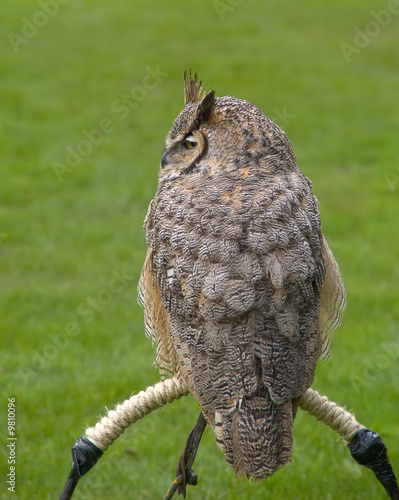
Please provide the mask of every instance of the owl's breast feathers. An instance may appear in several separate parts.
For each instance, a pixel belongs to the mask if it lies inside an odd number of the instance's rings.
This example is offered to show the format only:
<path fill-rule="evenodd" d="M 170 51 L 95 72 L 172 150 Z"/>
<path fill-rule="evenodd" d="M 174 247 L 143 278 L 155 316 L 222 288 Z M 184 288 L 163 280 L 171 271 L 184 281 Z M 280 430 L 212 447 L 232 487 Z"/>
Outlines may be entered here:
<path fill-rule="evenodd" d="M 338 323 L 344 300 L 344 291 L 336 263 L 321 233 L 317 202 L 311 191 L 310 182 L 296 169 L 279 177 L 267 169 L 243 167 L 229 173 L 221 172 L 207 177 L 195 174 L 160 183 L 145 222 L 149 251 L 140 282 L 142 301 L 145 306 L 147 331 L 157 343 L 157 361 L 164 375 L 175 373 L 186 381 L 225 452 L 226 459 L 238 475 L 246 474 L 258 479 L 265 478 L 290 460 L 292 445 L 292 423 L 300 396 L 312 383 L 317 359 L 328 346 L 328 332 Z"/>

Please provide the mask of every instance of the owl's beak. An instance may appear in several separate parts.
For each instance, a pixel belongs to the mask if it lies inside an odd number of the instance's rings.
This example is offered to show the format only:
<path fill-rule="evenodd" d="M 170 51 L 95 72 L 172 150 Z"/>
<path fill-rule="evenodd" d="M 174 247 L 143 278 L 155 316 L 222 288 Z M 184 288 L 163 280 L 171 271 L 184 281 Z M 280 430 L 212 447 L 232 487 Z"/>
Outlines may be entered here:
<path fill-rule="evenodd" d="M 162 158 L 161 163 L 161 167 L 163 170 L 167 164 L 168 163 L 167 154 L 168 153 L 164 152 Z"/>

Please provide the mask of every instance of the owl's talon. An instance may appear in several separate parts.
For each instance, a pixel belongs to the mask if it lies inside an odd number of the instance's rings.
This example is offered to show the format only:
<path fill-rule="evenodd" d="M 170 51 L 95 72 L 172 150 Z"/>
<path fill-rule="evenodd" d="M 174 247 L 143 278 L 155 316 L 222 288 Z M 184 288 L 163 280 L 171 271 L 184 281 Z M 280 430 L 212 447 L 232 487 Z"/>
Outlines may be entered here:
<path fill-rule="evenodd" d="M 176 477 L 182 476 L 182 480 L 178 487 L 178 493 L 182 495 L 184 499 L 186 496 L 186 490 L 187 484 L 194 486 L 198 484 L 198 477 L 193 470 L 192 466 L 195 459 L 203 432 L 207 424 L 206 420 L 201 412 L 195 425 L 188 436 L 185 447 L 180 458 L 176 473 Z"/>
<path fill-rule="evenodd" d="M 196 486 L 198 483 L 198 477 L 196 473 L 191 469 L 187 474 L 187 484 L 194 486 Z"/>

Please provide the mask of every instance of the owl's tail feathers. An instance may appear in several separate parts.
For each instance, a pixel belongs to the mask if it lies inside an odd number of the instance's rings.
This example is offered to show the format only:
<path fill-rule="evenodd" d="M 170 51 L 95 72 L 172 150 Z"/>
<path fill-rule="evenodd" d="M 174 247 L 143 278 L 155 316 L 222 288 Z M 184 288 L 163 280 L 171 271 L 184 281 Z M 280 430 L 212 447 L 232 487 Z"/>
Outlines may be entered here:
<path fill-rule="evenodd" d="M 270 397 L 255 397 L 251 399 L 243 399 L 240 407 L 229 414 L 220 418 L 223 431 L 223 438 L 218 440 L 224 452 L 227 463 L 231 466 L 238 478 L 244 475 L 258 481 L 271 477 L 278 469 L 291 462 L 293 438 L 293 410 L 291 401 L 277 406 Z M 215 414 L 215 430 L 217 435 L 217 419 Z"/>

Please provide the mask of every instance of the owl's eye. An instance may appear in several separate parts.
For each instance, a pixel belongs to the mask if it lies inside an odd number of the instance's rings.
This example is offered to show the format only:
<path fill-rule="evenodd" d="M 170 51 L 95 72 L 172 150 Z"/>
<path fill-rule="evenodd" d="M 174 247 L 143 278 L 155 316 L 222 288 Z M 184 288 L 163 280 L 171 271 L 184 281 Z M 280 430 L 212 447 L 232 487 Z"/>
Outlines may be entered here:
<path fill-rule="evenodd" d="M 194 149 L 197 145 L 197 141 L 193 135 L 189 135 L 191 136 L 186 137 L 183 142 L 184 147 L 189 150 Z"/>

